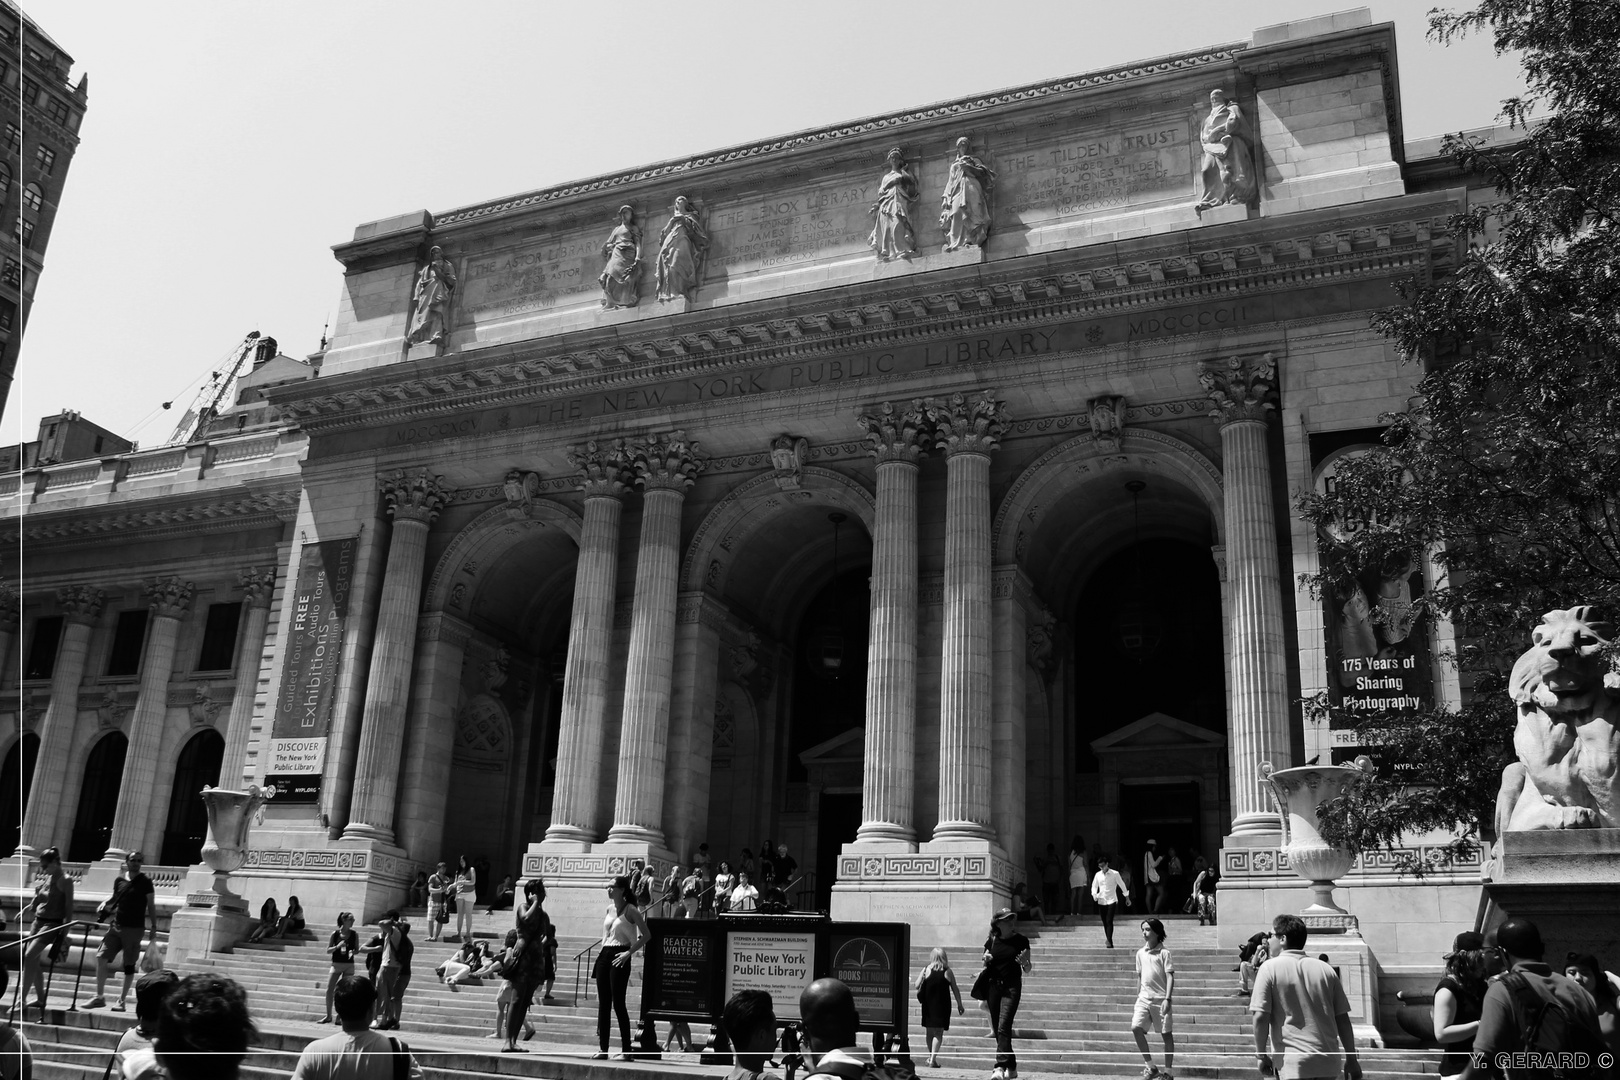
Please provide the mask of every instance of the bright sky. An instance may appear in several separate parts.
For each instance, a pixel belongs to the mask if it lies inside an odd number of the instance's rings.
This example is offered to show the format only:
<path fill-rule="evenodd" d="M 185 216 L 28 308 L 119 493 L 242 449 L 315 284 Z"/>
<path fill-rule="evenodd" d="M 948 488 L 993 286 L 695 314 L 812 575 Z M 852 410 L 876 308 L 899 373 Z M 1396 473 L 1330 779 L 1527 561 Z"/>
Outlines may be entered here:
<path fill-rule="evenodd" d="M 423 208 L 439 211 L 622 168 L 937 101 L 1247 38 L 1256 27 L 1347 7 L 1336 0 L 1021 0 L 1015 3 L 824 1 L 804 3 L 457 0 L 152 0 L 25 0 L 23 7 L 90 75 L 88 112 L 47 254 L 0 443 L 33 439 L 39 416 L 66 408 L 150 447 L 164 442 L 199 385 L 251 329 L 276 337 L 283 352 L 300 358 L 317 349 L 324 322 L 336 312 L 342 273 L 329 248 L 350 238 L 357 224 Z M 1404 119 L 1409 138 L 1493 123 L 1501 99 L 1523 89 L 1516 63 L 1495 58 L 1488 39 L 1430 46 L 1422 0 L 1375 0 L 1372 17 L 1396 22 Z"/>

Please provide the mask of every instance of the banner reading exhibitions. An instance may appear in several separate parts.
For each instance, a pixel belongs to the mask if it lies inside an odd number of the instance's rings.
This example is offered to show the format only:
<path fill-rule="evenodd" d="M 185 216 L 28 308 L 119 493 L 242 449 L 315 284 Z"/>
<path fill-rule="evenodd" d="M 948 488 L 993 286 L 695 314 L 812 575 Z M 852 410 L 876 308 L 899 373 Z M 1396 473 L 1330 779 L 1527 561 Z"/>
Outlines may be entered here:
<path fill-rule="evenodd" d="M 304 544 L 296 584 L 286 601 L 292 608 L 279 693 L 274 714 L 265 781 L 266 794 L 278 802 L 318 802 L 346 622 L 358 538 L 341 539 Z"/>

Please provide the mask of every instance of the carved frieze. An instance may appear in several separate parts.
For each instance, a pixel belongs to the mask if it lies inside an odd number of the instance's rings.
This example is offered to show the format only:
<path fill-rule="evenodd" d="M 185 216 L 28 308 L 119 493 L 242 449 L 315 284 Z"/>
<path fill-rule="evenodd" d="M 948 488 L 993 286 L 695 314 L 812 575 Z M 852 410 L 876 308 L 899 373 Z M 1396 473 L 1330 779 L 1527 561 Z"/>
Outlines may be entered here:
<path fill-rule="evenodd" d="M 934 426 L 928 415 L 925 403 L 920 398 L 897 407 L 891 402 L 881 402 L 877 412 L 858 416 L 856 422 L 866 439 L 869 451 L 879 465 L 888 461 L 903 461 L 915 464 L 925 455 L 933 437 Z"/>
<path fill-rule="evenodd" d="M 380 478 L 379 485 L 389 515 L 396 521 L 413 521 L 431 525 L 453 495 L 444 485 L 442 476 L 431 475 L 424 469 L 414 476 L 401 469 L 392 475 Z"/>
<path fill-rule="evenodd" d="M 1264 420 L 1268 410 L 1276 409 L 1273 400 L 1275 389 L 1275 361 L 1272 354 L 1267 353 L 1259 357 L 1234 356 L 1219 364 L 1202 363 L 1198 364 L 1198 378 L 1213 406 L 1208 413 L 1209 417 L 1223 425 L 1241 421 Z"/>
<path fill-rule="evenodd" d="M 935 427 L 934 438 L 936 448 L 944 451 L 947 457 L 957 453 L 972 453 L 987 454 L 998 448 L 1009 421 L 1005 403 L 994 399 L 992 391 L 987 389 L 972 399 L 959 392 L 942 399 L 926 399 L 926 415 Z"/>
<path fill-rule="evenodd" d="M 630 447 L 631 463 L 637 482 L 645 490 L 671 490 L 682 492 L 691 487 L 704 464 L 699 455 L 700 449 L 697 440 L 687 440 L 684 431 L 677 430 L 665 433 L 657 433 L 633 442 Z"/>

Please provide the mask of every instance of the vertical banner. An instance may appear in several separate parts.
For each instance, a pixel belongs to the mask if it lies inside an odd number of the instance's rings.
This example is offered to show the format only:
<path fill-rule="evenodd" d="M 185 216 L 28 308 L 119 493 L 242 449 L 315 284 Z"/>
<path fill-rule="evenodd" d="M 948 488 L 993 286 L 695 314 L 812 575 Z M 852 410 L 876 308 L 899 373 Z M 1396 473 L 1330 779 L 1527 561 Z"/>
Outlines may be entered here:
<path fill-rule="evenodd" d="M 284 645 L 282 676 L 272 724 L 265 781 L 265 793 L 278 802 L 318 802 L 346 624 L 358 537 L 304 544 L 301 554 L 297 579 L 284 602 L 292 608 L 288 636 Z"/>

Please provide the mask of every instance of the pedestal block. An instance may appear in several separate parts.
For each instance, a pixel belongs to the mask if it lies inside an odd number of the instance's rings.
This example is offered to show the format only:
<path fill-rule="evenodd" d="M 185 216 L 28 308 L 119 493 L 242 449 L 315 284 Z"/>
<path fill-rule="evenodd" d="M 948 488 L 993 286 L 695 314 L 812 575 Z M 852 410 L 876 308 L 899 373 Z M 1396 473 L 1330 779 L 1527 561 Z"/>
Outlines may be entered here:
<path fill-rule="evenodd" d="M 523 858 L 519 890 L 525 881 L 537 877 L 544 882 L 546 890 L 545 908 L 561 936 L 599 936 L 609 901 L 605 888 L 614 877 L 630 874 L 633 861 L 641 858 L 661 882 L 676 859 L 670 851 L 656 845 L 631 841 L 612 841 L 594 844 L 580 841 L 549 839 L 530 844 Z"/>
<path fill-rule="evenodd" d="M 926 842 L 918 852 L 879 852 L 871 842 L 845 846 L 839 858 L 837 880 L 832 889 L 831 914 L 834 920 L 907 922 L 911 925 L 913 941 L 951 948 L 973 948 L 983 944 L 992 915 L 999 909 L 1010 905 L 1014 868 L 999 847 L 984 840 L 953 840 Z"/>
<path fill-rule="evenodd" d="M 1539 926 L 1548 958 L 1560 958 L 1568 951 L 1592 952 L 1600 956 L 1612 956 L 1620 946 L 1620 829 L 1573 829 L 1515 832 L 1506 832 L 1499 842 L 1497 856 L 1484 886 L 1489 902 L 1485 929 L 1492 929 L 1510 916 L 1529 918 Z"/>

